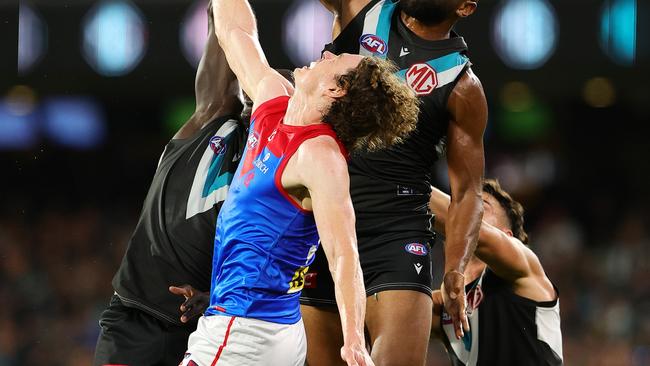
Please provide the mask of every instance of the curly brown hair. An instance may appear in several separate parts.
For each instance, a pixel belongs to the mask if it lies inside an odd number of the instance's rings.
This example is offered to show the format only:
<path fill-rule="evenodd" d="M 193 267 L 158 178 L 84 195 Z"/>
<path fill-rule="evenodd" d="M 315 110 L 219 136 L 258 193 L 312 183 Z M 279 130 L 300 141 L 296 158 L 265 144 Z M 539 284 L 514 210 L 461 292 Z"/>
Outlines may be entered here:
<path fill-rule="evenodd" d="M 416 128 L 419 111 L 419 101 L 415 94 L 404 82 L 394 75 L 397 69 L 394 63 L 374 57 L 365 57 L 356 67 L 345 74 L 336 77 L 336 84 L 347 92 L 344 96 L 335 100 L 324 114 L 323 121 L 331 124 L 341 142 L 351 152 L 363 149 L 370 151 L 382 149 L 401 142 Z"/>
<path fill-rule="evenodd" d="M 524 244 L 528 244 L 528 236 L 524 229 L 524 209 L 522 205 L 511 197 L 510 194 L 503 189 L 498 181 L 494 179 L 485 179 L 483 185 L 483 191 L 496 199 L 504 210 L 514 237 L 518 239 Z"/>

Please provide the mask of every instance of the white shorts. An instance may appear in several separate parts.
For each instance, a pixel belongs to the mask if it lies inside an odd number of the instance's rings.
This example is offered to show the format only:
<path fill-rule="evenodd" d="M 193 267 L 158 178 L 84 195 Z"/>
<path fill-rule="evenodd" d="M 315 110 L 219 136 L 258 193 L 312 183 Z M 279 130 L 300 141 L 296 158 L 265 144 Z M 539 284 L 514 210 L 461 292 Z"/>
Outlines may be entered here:
<path fill-rule="evenodd" d="M 256 319 L 228 316 L 213 315 L 208 317 L 202 316 L 199 320 L 197 328 L 190 336 L 188 342 L 188 350 L 179 366 L 303 366 L 306 358 L 306 337 L 302 319 L 297 323 L 289 325 L 268 322 Z"/>

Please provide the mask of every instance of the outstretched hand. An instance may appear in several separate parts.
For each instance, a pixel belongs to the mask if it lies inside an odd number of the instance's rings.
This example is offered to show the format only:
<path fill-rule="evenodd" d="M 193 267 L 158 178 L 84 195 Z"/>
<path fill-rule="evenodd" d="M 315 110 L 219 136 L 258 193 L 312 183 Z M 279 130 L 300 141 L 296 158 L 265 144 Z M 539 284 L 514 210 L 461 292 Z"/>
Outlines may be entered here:
<path fill-rule="evenodd" d="M 441 293 L 445 311 L 450 315 L 456 336 L 457 339 L 461 339 L 464 335 L 464 331 L 469 332 L 469 325 L 466 313 L 466 299 L 464 279 L 464 275 L 458 271 L 452 270 L 445 274 L 441 288 Z"/>
<path fill-rule="evenodd" d="M 180 319 L 182 323 L 186 323 L 190 320 L 202 314 L 209 304 L 209 293 L 199 291 L 188 285 L 184 285 L 180 286 L 170 286 L 169 291 L 173 294 L 181 296 L 184 296 L 185 300 L 180 307 L 181 316 Z"/>

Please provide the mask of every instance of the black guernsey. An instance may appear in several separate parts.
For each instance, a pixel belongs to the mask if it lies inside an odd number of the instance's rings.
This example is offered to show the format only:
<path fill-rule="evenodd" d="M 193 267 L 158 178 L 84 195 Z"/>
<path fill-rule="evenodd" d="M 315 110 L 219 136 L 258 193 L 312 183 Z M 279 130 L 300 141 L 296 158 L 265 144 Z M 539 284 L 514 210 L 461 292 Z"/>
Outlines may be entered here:
<path fill-rule="evenodd" d="M 399 3 L 391 0 L 374 0 L 367 5 L 326 49 L 336 54 L 349 53 L 386 58 L 396 63 L 399 69 L 398 75 L 418 94 L 422 104 L 417 128 L 405 142 L 392 148 L 377 152 L 356 154 L 351 160 L 349 167 L 351 182 L 351 194 L 357 217 L 357 231 L 361 234 L 383 234 L 399 236 L 408 231 L 423 234 L 429 231 L 430 216 L 427 211 L 433 165 L 443 155 L 448 125 L 450 117 L 447 111 L 447 102 L 450 94 L 462 74 L 470 64 L 466 55 L 467 46 L 463 39 L 453 32 L 450 39 L 435 41 L 423 40 L 409 30 L 400 19 Z"/>
<path fill-rule="evenodd" d="M 510 284 L 487 268 L 483 275 L 465 287 L 466 288 L 470 329 L 460 341 L 456 339 L 450 317 L 443 311 L 441 318 L 444 342 L 454 366 L 521 365 L 532 366 L 563 365 L 562 340 L 560 324 L 559 299 L 548 302 L 538 302 L 519 296 L 514 293 Z"/>
<path fill-rule="evenodd" d="M 245 134 L 237 117 L 221 117 L 210 123 L 190 138 L 170 141 L 165 148 L 144 203 L 139 220 L 130 241 L 121 265 L 113 279 L 113 287 L 124 305 L 138 308 L 162 320 L 179 325 L 179 307 L 183 299 L 167 291 L 170 285 L 189 284 L 201 291 L 209 291 L 215 228 L 218 211 L 223 202 L 240 158 Z"/>

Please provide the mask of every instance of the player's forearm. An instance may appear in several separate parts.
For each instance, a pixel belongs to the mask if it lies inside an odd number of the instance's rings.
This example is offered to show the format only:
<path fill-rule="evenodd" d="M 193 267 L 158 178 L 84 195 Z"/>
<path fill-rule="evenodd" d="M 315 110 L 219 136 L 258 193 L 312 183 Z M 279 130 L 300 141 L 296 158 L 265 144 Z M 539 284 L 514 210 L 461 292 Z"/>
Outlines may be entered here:
<path fill-rule="evenodd" d="M 358 255 L 354 249 L 348 249 L 345 253 L 337 255 L 333 265 L 330 266 L 335 286 L 335 293 L 343 330 L 344 342 L 347 345 L 358 343 L 364 346 L 364 324 L 366 301 L 363 277 L 359 262 Z"/>
<path fill-rule="evenodd" d="M 236 77 L 229 66 L 223 49 L 219 44 L 214 27 L 214 23 L 212 15 L 212 8 L 210 5 L 209 14 L 209 30 L 208 37 L 202 57 L 198 66 L 195 83 L 196 109 L 195 115 L 207 122 L 219 115 L 232 114 L 238 114 L 241 110 L 241 102 L 239 99 L 239 88 Z"/>
<path fill-rule="evenodd" d="M 455 270 L 463 274 L 466 265 L 475 249 L 478 239 L 483 212 L 482 200 L 480 194 L 465 193 L 459 197 L 454 197 L 449 206 L 447 220 L 445 227 L 446 236 L 445 247 L 445 273 Z"/>

